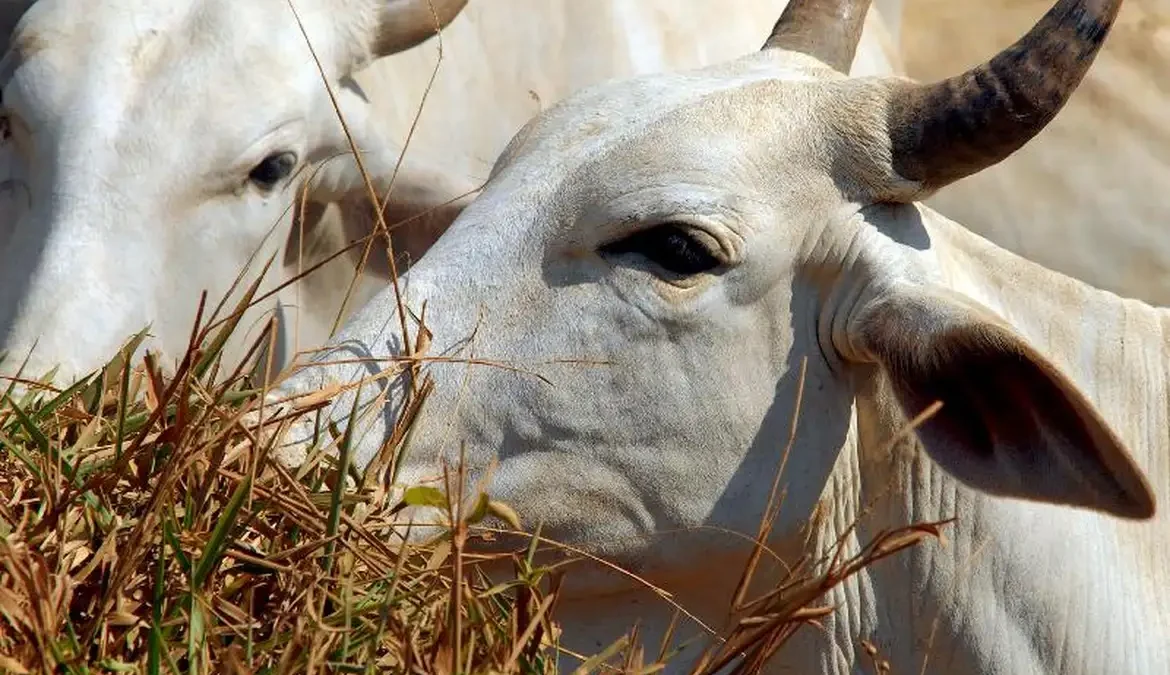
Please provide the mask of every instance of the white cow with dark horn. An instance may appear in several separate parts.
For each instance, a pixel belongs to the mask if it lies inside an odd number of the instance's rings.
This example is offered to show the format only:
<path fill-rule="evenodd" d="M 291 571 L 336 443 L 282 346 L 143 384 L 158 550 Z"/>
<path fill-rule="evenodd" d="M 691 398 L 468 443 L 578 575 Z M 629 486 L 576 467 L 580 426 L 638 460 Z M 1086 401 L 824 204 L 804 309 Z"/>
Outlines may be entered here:
<path fill-rule="evenodd" d="M 1168 312 L 1098 290 L 1006 252 L 917 202 L 1010 156 L 1052 120 L 1085 74 L 1117 15 L 1121 0 L 1061 0 L 1020 41 L 965 73 L 928 85 L 891 77 L 846 77 L 868 2 L 793 0 L 760 52 L 704 69 L 613 82 L 580 92 L 534 118 L 502 154 L 484 191 L 402 280 L 402 307 L 389 289 L 357 312 L 319 361 L 283 384 L 282 397 L 371 377 L 360 392 L 354 458 L 365 467 L 388 439 L 402 401 L 420 316 L 432 334 L 426 353 L 412 357 L 436 384 L 416 423 L 400 477 L 404 485 L 432 480 L 465 451 L 471 485 L 494 465 L 486 488 L 547 536 L 633 569 L 703 621 L 719 628 L 751 542 L 763 514 L 800 390 L 799 428 L 781 481 L 786 495 L 769 546 L 789 557 L 808 541 L 816 555 L 842 538 L 854 549 L 881 529 L 957 517 L 946 545 L 923 545 L 859 574 L 827 598 L 837 611 L 777 656 L 774 673 L 867 673 L 861 640 L 872 641 L 898 672 L 1145 675 L 1170 672 L 1170 531 L 1157 503 L 1169 496 Z M 601 572 L 578 577 L 558 608 L 569 649 L 593 653 L 637 622 L 651 652 L 671 620 L 672 606 L 625 577 Z M 308 420 L 289 431 L 288 462 L 310 444 Z M 907 422 L 939 400 L 943 406 L 913 433 L 890 445 Z M 326 413 L 343 426 L 353 406 L 354 391 L 338 396 Z M 675 632 L 680 641 L 699 630 L 691 623 Z"/>

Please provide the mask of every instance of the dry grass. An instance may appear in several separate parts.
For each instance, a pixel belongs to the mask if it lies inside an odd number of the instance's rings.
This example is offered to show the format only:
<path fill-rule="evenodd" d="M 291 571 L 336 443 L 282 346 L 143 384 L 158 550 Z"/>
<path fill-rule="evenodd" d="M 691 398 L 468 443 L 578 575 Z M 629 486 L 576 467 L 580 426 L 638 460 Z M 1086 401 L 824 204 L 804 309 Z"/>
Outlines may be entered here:
<path fill-rule="evenodd" d="M 201 341 L 208 349 L 192 349 L 172 377 L 165 377 L 150 355 L 135 364 L 119 356 L 99 373 L 62 392 L 34 386 L 9 387 L 0 406 L 0 662 L 0 671 L 41 672 L 450 672 L 453 657 L 464 671 L 547 672 L 550 668 L 539 571 L 517 555 L 517 586 L 488 589 L 470 572 L 464 577 L 479 584 L 453 584 L 450 536 L 424 547 L 392 548 L 392 505 L 382 491 L 349 489 L 328 457 L 295 476 L 273 461 L 241 419 L 260 397 L 245 369 L 223 373 L 214 352 L 223 342 L 216 333 Z M 480 514 L 470 514 L 454 532 L 464 531 Z M 122 353 L 133 353 L 136 339 Z"/>
<path fill-rule="evenodd" d="M 471 528 L 490 511 L 507 515 L 506 507 L 477 508 L 429 545 L 402 547 L 393 527 L 396 508 L 377 481 L 354 480 L 370 489 L 349 488 L 329 457 L 293 475 L 274 461 L 241 420 L 263 393 L 252 384 L 258 350 L 231 373 L 222 368 L 219 353 L 232 322 L 218 329 L 196 331 L 189 351 L 172 376 L 165 375 L 149 352 L 139 363 L 127 360 L 143 336 L 137 336 L 105 368 L 65 391 L 11 382 L 0 403 L 0 670 L 15 673 L 145 672 L 150 673 L 290 673 L 295 672 L 554 673 L 557 629 L 550 620 L 560 573 L 535 565 L 538 538 L 513 557 L 515 578 L 492 585 L 463 549 Z M 885 534 L 854 558 L 833 561 L 822 574 L 798 574 L 761 599 L 738 603 L 745 614 L 724 643 L 715 643 L 695 673 L 732 665 L 739 672 L 755 672 L 796 630 L 831 611 L 817 604 L 828 590 L 867 565 L 937 533 L 933 525 Z M 586 671 L 651 671 L 633 635 L 588 661 Z M 412 500 L 432 500 L 436 495 L 415 490 Z"/>

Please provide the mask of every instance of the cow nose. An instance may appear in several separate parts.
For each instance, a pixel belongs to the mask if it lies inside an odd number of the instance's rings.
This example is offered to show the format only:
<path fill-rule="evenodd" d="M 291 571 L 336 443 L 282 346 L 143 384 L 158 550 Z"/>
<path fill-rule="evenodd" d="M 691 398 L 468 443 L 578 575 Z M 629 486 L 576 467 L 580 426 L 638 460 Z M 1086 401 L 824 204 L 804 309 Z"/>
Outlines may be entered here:
<path fill-rule="evenodd" d="M 302 366 L 286 381 L 268 394 L 263 413 L 263 419 L 292 419 L 274 447 L 274 458 L 290 469 L 299 469 L 315 454 L 321 452 L 338 457 L 342 437 L 335 437 L 336 433 L 351 432 L 350 461 L 363 472 L 381 447 L 371 441 L 387 433 L 399 416 L 409 388 L 406 371 L 393 372 L 389 361 L 399 355 L 399 349 L 378 353 L 366 346 L 343 342 L 320 354 L 320 361 Z M 252 421 L 258 421 L 258 416 L 253 414 Z"/>
<path fill-rule="evenodd" d="M 309 360 L 298 367 L 268 395 L 263 419 L 291 419 L 273 448 L 273 458 L 295 472 L 322 453 L 338 459 L 342 437 L 350 433 L 349 459 L 360 473 L 380 472 L 370 480 L 385 481 L 383 473 L 403 443 L 411 448 L 404 466 L 395 466 L 398 484 L 431 483 L 440 472 L 437 442 L 443 435 L 436 432 L 452 421 L 430 408 L 444 405 L 454 392 L 446 372 L 436 372 L 432 363 L 402 361 L 405 352 L 393 289 L 386 289 L 351 317 L 349 329 L 338 334 Z M 472 330 L 451 319 L 442 306 L 423 303 L 439 297 L 433 277 L 417 275 L 414 270 L 401 278 L 402 298 L 407 316 L 407 333 L 416 356 L 420 349 L 430 356 L 446 354 L 453 344 L 464 342 Z M 274 423 L 261 443 L 266 445 L 278 427 Z M 420 521 L 428 520 L 428 514 L 411 512 Z M 443 381 L 426 384 L 430 376 Z M 420 319 L 427 329 L 420 332 Z"/>

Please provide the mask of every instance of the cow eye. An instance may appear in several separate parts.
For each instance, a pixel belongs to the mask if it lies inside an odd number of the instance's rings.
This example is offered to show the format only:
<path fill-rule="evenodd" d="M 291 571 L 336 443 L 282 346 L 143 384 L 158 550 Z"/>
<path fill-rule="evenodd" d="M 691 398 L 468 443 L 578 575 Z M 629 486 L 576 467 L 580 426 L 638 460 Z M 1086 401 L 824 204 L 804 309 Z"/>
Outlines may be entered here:
<path fill-rule="evenodd" d="M 252 169 L 249 174 L 249 180 L 258 187 L 266 191 L 273 189 L 291 174 L 297 163 L 297 155 L 292 152 L 281 152 L 269 155 Z"/>
<path fill-rule="evenodd" d="M 600 252 L 604 254 L 615 255 L 630 253 L 639 254 L 669 272 L 680 275 L 693 275 L 712 270 L 720 265 L 721 261 L 705 246 L 689 233 L 686 227 L 671 223 L 666 223 L 639 231 L 629 236 L 601 247 Z"/>

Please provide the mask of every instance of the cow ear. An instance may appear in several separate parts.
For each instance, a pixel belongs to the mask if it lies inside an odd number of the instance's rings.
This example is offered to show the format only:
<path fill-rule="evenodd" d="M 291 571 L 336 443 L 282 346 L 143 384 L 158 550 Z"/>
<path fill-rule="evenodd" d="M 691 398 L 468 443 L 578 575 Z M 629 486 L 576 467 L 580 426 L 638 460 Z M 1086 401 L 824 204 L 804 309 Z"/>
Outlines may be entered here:
<path fill-rule="evenodd" d="M 379 22 L 372 47 L 372 55 L 376 58 L 404 51 L 418 45 L 434 36 L 451 22 L 466 6 L 468 0 L 383 0 L 379 16 Z"/>
<path fill-rule="evenodd" d="M 1155 498 L 1147 481 L 1123 445 L 1092 404 L 1059 369 L 986 308 L 954 295 L 904 288 L 888 291 L 856 313 L 849 323 L 848 335 L 858 354 L 881 365 L 905 414 L 911 419 L 939 400 L 943 406 L 915 431 L 927 453 L 942 468 L 970 487 L 992 494 L 1081 507 L 1133 519 L 1149 519 L 1155 512 Z"/>

